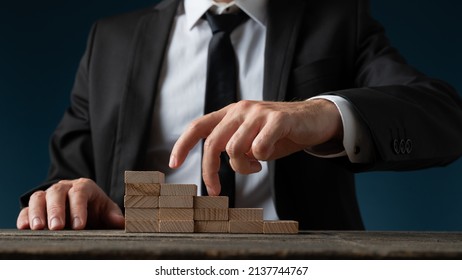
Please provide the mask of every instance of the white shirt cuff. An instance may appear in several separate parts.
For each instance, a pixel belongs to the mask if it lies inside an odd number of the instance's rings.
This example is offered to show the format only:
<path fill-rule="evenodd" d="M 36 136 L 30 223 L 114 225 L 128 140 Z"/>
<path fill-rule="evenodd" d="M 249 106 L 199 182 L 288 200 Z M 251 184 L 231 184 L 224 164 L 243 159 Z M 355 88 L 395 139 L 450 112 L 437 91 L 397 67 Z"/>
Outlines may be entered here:
<path fill-rule="evenodd" d="M 349 101 L 342 97 L 334 95 L 321 95 L 313 97 L 307 100 L 318 99 L 324 99 L 330 101 L 335 104 L 341 116 L 344 131 L 343 142 L 344 151 L 338 153 L 328 154 L 320 154 L 308 149 L 304 150 L 308 153 L 321 158 L 333 158 L 347 155 L 351 163 L 366 163 L 371 161 L 372 157 L 371 141 L 369 132 L 366 126 L 362 121 Z"/>

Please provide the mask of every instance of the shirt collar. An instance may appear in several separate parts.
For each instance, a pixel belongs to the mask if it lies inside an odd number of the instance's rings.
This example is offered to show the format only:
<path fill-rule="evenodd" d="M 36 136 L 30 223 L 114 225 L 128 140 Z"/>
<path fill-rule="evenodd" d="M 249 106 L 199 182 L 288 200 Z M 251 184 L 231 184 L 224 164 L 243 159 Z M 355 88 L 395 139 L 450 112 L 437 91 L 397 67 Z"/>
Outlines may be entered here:
<path fill-rule="evenodd" d="M 266 4 L 268 0 L 234 0 L 234 3 L 241 9 L 251 18 L 257 22 L 261 25 L 265 27 L 266 26 L 267 8 Z M 214 2 L 213 0 L 184 0 L 184 11 L 186 18 L 187 26 L 190 31 L 207 10 L 209 10 L 212 6 Z"/>

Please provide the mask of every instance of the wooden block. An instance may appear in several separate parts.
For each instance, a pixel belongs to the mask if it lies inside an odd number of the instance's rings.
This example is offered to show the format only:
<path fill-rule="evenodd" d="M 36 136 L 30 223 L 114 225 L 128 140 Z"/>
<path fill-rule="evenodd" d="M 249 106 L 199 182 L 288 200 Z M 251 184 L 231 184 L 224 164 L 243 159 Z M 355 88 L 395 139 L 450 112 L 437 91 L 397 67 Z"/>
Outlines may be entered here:
<path fill-rule="evenodd" d="M 299 223 L 296 221 L 290 221 L 283 220 L 279 221 L 264 221 L 263 228 L 263 233 L 268 234 L 297 234 L 299 229 Z"/>
<path fill-rule="evenodd" d="M 159 209 L 141 208 L 126 208 L 125 211 L 125 219 L 128 220 L 159 220 Z"/>
<path fill-rule="evenodd" d="M 159 232 L 168 233 L 193 233 L 194 231 L 194 221 L 192 220 L 182 221 L 160 220 L 159 223 Z"/>
<path fill-rule="evenodd" d="M 229 206 L 229 198 L 226 196 L 197 196 L 195 197 L 194 198 L 194 208 L 208 208 L 223 209 L 227 209 Z"/>
<path fill-rule="evenodd" d="M 193 220 L 194 218 L 194 209 L 190 208 L 160 208 L 159 211 L 159 220 Z"/>
<path fill-rule="evenodd" d="M 159 206 L 159 196 L 154 196 L 134 195 L 125 195 L 124 198 L 124 207 L 127 208 L 158 208 Z"/>
<path fill-rule="evenodd" d="M 164 183 L 165 179 L 165 175 L 163 173 L 156 171 L 125 171 L 125 183 L 158 183 L 156 184 Z"/>
<path fill-rule="evenodd" d="M 250 221 L 259 221 L 263 220 L 263 209 L 261 208 L 230 208 L 229 211 L 229 220 Z"/>
<path fill-rule="evenodd" d="M 126 183 L 125 186 L 125 195 L 142 195 L 159 196 L 160 194 L 160 184 L 150 183 Z"/>
<path fill-rule="evenodd" d="M 203 220 L 223 221 L 227 221 L 228 219 L 228 209 L 224 209 L 220 208 L 221 209 L 205 208 L 195 208 L 194 211 L 194 220 L 200 220 L 205 221 Z"/>
<path fill-rule="evenodd" d="M 229 222 L 227 221 L 195 221 L 194 226 L 194 232 L 201 233 L 228 233 L 229 229 Z"/>
<path fill-rule="evenodd" d="M 159 196 L 159 207 L 162 208 L 193 208 L 193 196 Z"/>
<path fill-rule="evenodd" d="M 229 223 L 229 233 L 263 233 L 263 221 L 246 221 L 234 220 L 230 220 Z"/>
<path fill-rule="evenodd" d="M 130 233 L 142 233 L 159 232 L 159 223 L 158 221 L 150 220 L 125 220 L 125 232 Z"/>
<path fill-rule="evenodd" d="M 197 185 L 193 184 L 161 184 L 160 195 L 163 196 L 196 196 L 197 194 Z"/>

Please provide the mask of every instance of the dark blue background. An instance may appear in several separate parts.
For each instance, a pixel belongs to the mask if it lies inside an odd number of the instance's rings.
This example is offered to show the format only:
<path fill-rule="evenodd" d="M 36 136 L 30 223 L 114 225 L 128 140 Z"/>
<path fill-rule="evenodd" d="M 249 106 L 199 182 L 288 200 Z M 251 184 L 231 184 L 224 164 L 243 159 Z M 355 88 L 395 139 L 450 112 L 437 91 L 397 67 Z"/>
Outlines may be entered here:
<path fill-rule="evenodd" d="M 19 195 L 38 184 L 45 178 L 49 161 L 47 148 L 49 136 L 55 127 L 69 101 L 69 95 L 78 63 L 84 49 L 87 35 L 92 22 L 101 17 L 119 13 L 148 5 L 157 1 L 141 0 L 136 1 L 104 0 L 59 1 L 55 0 L 36 1 L 30 0 L 18 0 L 1 3 L 0 14 L 0 200 L 0 228 L 10 228 L 15 227 Z M 398 173 L 382 172 L 357 175 L 358 195 L 365 222 L 368 230 L 462 230 L 462 159 L 447 167 L 415 172 Z M 446 80 L 462 93 L 462 31 L 461 2 L 457 0 L 372 0 L 373 13 L 385 26 L 392 43 L 399 48 L 410 63 L 429 75 Z"/>

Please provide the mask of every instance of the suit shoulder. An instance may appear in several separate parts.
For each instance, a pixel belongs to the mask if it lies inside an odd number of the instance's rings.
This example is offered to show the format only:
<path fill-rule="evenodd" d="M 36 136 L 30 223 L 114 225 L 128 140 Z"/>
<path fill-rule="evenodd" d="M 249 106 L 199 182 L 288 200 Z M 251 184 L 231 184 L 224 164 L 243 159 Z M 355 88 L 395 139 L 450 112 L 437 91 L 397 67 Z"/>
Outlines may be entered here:
<path fill-rule="evenodd" d="M 146 8 L 133 11 L 100 19 L 97 23 L 98 25 L 114 27 L 121 28 L 128 27 L 136 25 L 139 20 L 143 17 L 150 14 L 158 12 L 162 12 L 166 9 L 174 8 L 178 6 L 180 0 L 164 0 L 155 5 L 150 6 Z"/>
<path fill-rule="evenodd" d="M 178 6 L 180 0 L 164 0 L 155 5 L 142 9 L 109 17 L 103 18 L 97 21 L 94 25 L 96 28 L 98 34 L 105 33 L 116 35 L 129 36 L 133 35 L 133 32 L 136 28 L 138 24 L 142 19 L 151 15 L 157 15 L 163 13 L 167 11 L 174 11 Z"/>
<path fill-rule="evenodd" d="M 155 11 L 155 7 L 149 7 L 142 9 L 138 10 L 121 14 L 111 16 L 100 19 L 95 23 L 99 28 L 110 29 L 118 29 L 116 30 L 130 29 L 134 28 L 139 20 L 144 16 Z"/>

